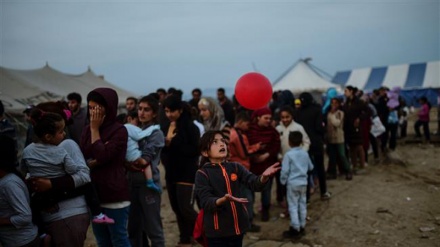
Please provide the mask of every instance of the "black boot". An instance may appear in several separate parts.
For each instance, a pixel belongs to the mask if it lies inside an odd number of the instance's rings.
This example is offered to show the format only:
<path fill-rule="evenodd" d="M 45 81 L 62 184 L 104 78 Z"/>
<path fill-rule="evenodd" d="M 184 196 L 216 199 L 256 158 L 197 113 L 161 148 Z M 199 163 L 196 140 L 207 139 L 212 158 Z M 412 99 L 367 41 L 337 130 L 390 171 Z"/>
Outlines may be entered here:
<path fill-rule="evenodd" d="M 270 216 L 269 215 L 269 209 L 267 208 L 263 208 L 262 212 L 261 219 L 262 222 L 266 222 L 269 221 Z"/>
<path fill-rule="evenodd" d="M 283 232 L 283 237 L 286 238 L 294 239 L 300 237 L 301 234 L 300 231 L 297 230 L 292 227 L 289 227 L 289 230 Z"/>

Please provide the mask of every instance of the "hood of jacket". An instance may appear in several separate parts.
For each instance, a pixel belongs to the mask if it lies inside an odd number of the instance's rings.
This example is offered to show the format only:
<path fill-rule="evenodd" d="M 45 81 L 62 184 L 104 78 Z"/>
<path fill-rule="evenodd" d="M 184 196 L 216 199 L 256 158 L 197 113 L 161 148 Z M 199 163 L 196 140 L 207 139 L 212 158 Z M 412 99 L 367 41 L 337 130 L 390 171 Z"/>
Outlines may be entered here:
<path fill-rule="evenodd" d="M 105 114 L 104 122 L 103 122 L 102 126 L 104 126 L 108 125 L 112 123 L 116 120 L 118 105 L 119 99 L 116 91 L 110 88 L 97 88 L 93 90 L 87 95 L 87 101 L 90 101 L 90 98 L 95 94 L 99 95 L 103 102 L 96 102 L 96 103 L 104 105 L 106 113 Z M 88 109 L 87 113 L 88 119 L 90 115 L 89 110 Z"/>

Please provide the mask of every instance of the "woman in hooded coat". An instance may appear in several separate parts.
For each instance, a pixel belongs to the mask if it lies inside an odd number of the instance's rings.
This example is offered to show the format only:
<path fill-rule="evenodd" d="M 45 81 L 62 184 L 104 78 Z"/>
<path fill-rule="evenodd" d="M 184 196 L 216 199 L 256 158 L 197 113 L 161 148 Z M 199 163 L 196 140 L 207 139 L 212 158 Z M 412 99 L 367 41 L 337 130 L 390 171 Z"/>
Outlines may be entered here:
<path fill-rule="evenodd" d="M 99 247 L 100 246 L 115 246 L 126 247 L 130 246 L 127 230 L 127 226 L 130 202 L 128 182 L 126 177 L 125 162 L 128 134 L 126 129 L 123 125 L 116 121 L 118 102 L 118 96 L 115 90 L 108 88 L 96 88 L 87 95 L 88 109 L 88 116 L 90 120 L 90 124 L 84 128 L 81 139 L 80 146 L 85 158 L 88 162 L 91 178 L 97 192 L 104 213 L 115 220 L 115 223 L 110 225 L 99 224 L 93 224 L 93 230 Z"/>

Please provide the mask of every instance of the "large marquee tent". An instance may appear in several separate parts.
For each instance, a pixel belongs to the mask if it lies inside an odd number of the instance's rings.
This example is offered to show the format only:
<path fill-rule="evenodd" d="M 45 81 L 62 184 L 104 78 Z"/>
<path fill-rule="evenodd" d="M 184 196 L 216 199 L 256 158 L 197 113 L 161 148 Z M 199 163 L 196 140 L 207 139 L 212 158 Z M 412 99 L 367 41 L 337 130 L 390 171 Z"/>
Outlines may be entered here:
<path fill-rule="evenodd" d="M 3 103 L 7 112 L 14 113 L 18 113 L 24 110 L 27 105 L 35 105 L 41 102 L 63 100 L 70 92 L 76 92 L 82 95 L 84 105 L 87 94 L 92 90 L 99 87 L 109 87 L 117 91 L 119 98 L 119 104 L 123 105 L 128 96 L 137 96 L 137 95 L 113 85 L 100 76 L 97 76 L 90 68 L 84 73 L 77 75 L 66 74 L 52 68 L 47 64 L 43 68 L 32 70 L 18 70 L 0 67 L 0 99 Z"/>
<path fill-rule="evenodd" d="M 321 92 L 325 92 L 329 88 L 334 87 L 339 89 L 341 85 L 335 84 L 324 78 L 309 62 L 308 59 L 300 59 L 294 64 L 273 83 L 273 91 L 284 90 L 289 90 L 295 93 L 316 91 Z"/>
<path fill-rule="evenodd" d="M 395 65 L 380 67 L 371 67 L 337 72 L 335 76 L 333 77 L 332 82 L 345 86 L 351 85 L 368 92 L 383 86 L 390 88 L 398 87 L 402 88 L 401 95 L 409 105 L 418 106 L 417 100 L 422 96 L 426 96 L 432 105 L 437 104 L 437 99 L 439 95 L 440 87 L 440 61 L 433 61 L 431 62 Z"/>

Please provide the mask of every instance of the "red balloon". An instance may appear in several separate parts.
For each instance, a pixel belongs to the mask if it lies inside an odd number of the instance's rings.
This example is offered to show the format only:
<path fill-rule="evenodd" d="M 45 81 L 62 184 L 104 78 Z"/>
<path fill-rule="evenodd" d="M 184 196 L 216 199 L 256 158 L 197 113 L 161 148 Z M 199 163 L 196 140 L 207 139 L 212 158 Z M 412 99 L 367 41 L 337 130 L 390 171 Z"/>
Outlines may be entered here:
<path fill-rule="evenodd" d="M 235 88 L 235 96 L 238 102 L 244 107 L 248 109 L 253 110 L 259 109 L 267 106 L 272 96 L 272 86 L 268 78 L 261 74 L 256 72 L 250 72 L 240 77 L 237 82 Z"/>

